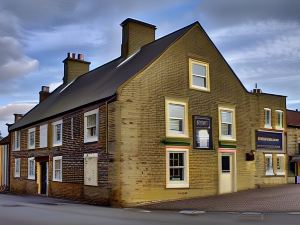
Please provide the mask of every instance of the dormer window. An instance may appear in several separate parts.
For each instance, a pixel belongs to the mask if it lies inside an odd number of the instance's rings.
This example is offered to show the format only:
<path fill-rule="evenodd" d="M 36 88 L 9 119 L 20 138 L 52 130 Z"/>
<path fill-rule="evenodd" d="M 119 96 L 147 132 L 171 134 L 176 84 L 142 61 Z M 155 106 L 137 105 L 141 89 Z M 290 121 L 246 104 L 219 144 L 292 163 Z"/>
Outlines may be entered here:
<path fill-rule="evenodd" d="M 193 89 L 205 91 L 210 91 L 210 87 L 209 70 L 209 64 L 204 62 L 199 61 L 192 59 L 190 59 L 189 62 L 189 78 L 190 88 Z"/>

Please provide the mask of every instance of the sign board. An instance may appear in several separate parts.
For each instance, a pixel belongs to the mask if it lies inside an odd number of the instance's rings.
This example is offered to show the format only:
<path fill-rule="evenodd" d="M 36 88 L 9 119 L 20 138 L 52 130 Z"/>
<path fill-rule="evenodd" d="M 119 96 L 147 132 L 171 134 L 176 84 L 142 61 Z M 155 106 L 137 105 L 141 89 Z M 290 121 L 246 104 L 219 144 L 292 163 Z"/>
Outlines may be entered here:
<path fill-rule="evenodd" d="M 204 149 L 209 150 L 207 149 L 212 149 L 212 136 L 211 121 L 211 117 L 199 116 L 193 116 L 193 123 L 194 129 L 193 142 L 194 148 L 200 149 Z"/>
<path fill-rule="evenodd" d="M 259 150 L 273 151 L 282 152 L 283 150 L 283 134 L 282 132 L 278 132 L 260 131 L 256 131 L 256 149 Z"/>

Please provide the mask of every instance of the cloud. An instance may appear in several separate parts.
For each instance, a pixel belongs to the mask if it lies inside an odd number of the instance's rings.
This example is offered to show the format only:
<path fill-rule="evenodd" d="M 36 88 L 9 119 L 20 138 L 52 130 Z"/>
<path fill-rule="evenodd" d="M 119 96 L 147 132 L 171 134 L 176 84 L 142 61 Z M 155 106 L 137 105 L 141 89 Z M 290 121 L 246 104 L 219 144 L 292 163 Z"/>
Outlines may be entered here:
<path fill-rule="evenodd" d="M 0 106 L 0 129 L 3 136 L 6 135 L 7 135 L 7 126 L 4 124 L 8 123 L 12 123 L 14 122 L 14 118 L 13 114 L 17 113 L 20 114 L 24 114 L 34 107 L 37 103 L 35 102 L 15 102 L 2 106 Z"/>

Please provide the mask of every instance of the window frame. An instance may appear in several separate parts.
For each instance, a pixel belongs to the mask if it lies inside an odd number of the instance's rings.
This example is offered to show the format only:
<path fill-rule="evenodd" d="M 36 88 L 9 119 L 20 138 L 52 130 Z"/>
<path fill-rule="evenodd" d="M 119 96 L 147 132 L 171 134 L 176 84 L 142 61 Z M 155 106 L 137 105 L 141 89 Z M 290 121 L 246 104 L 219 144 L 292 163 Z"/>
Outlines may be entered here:
<path fill-rule="evenodd" d="M 35 127 L 33 128 L 28 129 L 28 139 L 27 143 L 28 149 L 35 149 L 36 145 L 36 129 Z M 30 137 L 31 139 L 30 134 L 33 133 L 34 133 L 33 140 L 34 142 L 32 146 L 30 143 Z"/>
<path fill-rule="evenodd" d="M 84 143 L 97 142 L 99 139 L 99 108 L 96 108 L 96 109 L 88 111 L 84 113 Z M 88 137 L 87 124 L 87 117 L 95 114 L 96 116 L 96 136 Z"/>
<path fill-rule="evenodd" d="M 283 176 L 285 176 L 286 172 L 285 174 L 285 167 L 286 169 L 285 162 L 285 154 L 276 154 L 276 175 Z M 282 163 L 281 161 L 282 165 L 281 163 L 282 168 L 278 171 L 278 159 L 280 159 L 281 157 Z M 279 163 L 280 165 L 280 162 Z"/>
<path fill-rule="evenodd" d="M 275 175 L 274 170 L 273 154 L 271 154 L 267 153 L 269 154 L 264 154 L 265 164 L 265 176 L 273 176 Z M 271 160 L 271 166 L 272 170 L 270 174 L 270 172 L 268 172 L 267 167 L 267 158 L 270 158 Z"/>
<path fill-rule="evenodd" d="M 20 178 L 21 170 L 21 158 L 15 158 L 15 160 L 14 164 L 15 162 L 14 167 L 14 178 Z M 18 165 L 18 173 L 17 170 L 17 165 L 16 167 L 17 163 L 17 160 L 19 162 Z"/>
<path fill-rule="evenodd" d="M 281 130 L 283 130 L 283 110 L 275 110 L 276 114 L 276 129 Z M 278 121 L 280 117 L 280 124 L 278 124 Z"/>
<path fill-rule="evenodd" d="M 189 88 L 192 89 L 206 92 L 210 92 L 210 78 L 209 67 L 209 63 L 201 61 L 195 59 L 189 58 Z M 193 76 L 195 76 L 193 73 L 192 68 L 193 64 L 195 64 L 203 66 L 206 68 L 206 77 L 205 75 L 206 81 L 206 87 L 204 87 L 198 86 L 193 84 Z M 202 77 L 204 76 L 199 76 Z M 197 76 L 199 75 L 195 75 Z"/>
<path fill-rule="evenodd" d="M 36 173 L 35 175 L 36 171 L 36 167 L 35 169 L 36 165 L 35 159 L 34 157 L 30 157 L 29 159 L 28 157 L 28 166 L 27 164 L 28 172 L 27 170 L 28 176 L 28 180 L 35 180 L 36 178 Z M 30 174 L 30 164 L 31 166 L 30 161 L 33 161 L 33 174 Z"/>
<path fill-rule="evenodd" d="M 40 129 L 39 140 L 39 148 L 47 148 L 48 146 L 48 124 L 43 124 L 45 125 L 40 125 Z M 46 132 L 45 137 L 46 141 L 45 139 L 45 145 L 41 146 L 42 142 L 41 139 L 42 141 L 42 132 L 41 132 L 45 127 Z"/>
<path fill-rule="evenodd" d="M 271 129 L 272 129 L 272 110 L 269 108 L 264 108 L 264 128 Z M 270 119 L 268 120 L 270 120 L 268 124 L 267 123 L 267 114 L 265 113 L 269 112 L 270 113 L 269 117 Z"/>
<path fill-rule="evenodd" d="M 19 131 L 14 131 L 13 146 L 13 151 L 20 151 L 21 143 L 21 130 L 17 130 Z M 16 148 L 16 144 L 18 143 L 18 148 Z M 18 136 L 18 140 L 17 138 Z"/>
<path fill-rule="evenodd" d="M 166 188 L 189 188 L 189 149 L 185 148 L 175 148 L 169 147 L 171 148 L 166 148 Z M 184 180 L 182 181 L 171 181 L 170 178 L 170 153 L 183 153 L 184 155 L 184 164 L 185 162 L 184 169 Z"/>
<path fill-rule="evenodd" d="M 52 177 L 52 181 L 58 182 L 62 182 L 62 174 L 63 176 L 62 169 L 63 171 L 62 164 L 62 156 L 54 156 L 53 159 L 53 166 Z M 60 162 L 60 179 L 57 179 L 55 176 L 56 173 L 55 173 L 57 170 L 55 164 L 56 160 L 57 161 L 59 160 Z"/>
<path fill-rule="evenodd" d="M 219 106 L 218 108 L 219 130 L 219 140 L 224 141 L 236 141 L 236 120 L 235 107 L 223 106 Z M 222 132 L 222 111 L 228 111 L 232 113 L 232 125 L 231 123 L 232 131 L 232 135 L 223 135 Z"/>
<path fill-rule="evenodd" d="M 52 145 L 53 147 L 60 146 L 62 145 L 63 137 L 63 120 L 59 120 L 52 123 Z M 61 138 L 60 141 L 57 141 L 56 137 L 57 135 L 56 133 L 57 129 L 56 131 L 56 126 L 60 124 L 61 125 L 60 130 L 61 133 L 60 134 Z"/>
<path fill-rule="evenodd" d="M 178 100 L 167 98 L 165 100 L 165 119 L 166 133 L 166 137 L 178 137 L 187 138 L 189 137 L 188 122 L 188 102 L 183 100 Z M 169 107 L 170 104 L 178 105 L 182 105 L 184 106 L 184 110 L 183 127 L 183 132 L 182 134 L 178 133 L 172 133 L 172 131 L 170 129 L 170 124 L 169 119 L 170 121 L 169 112 L 170 112 Z"/>

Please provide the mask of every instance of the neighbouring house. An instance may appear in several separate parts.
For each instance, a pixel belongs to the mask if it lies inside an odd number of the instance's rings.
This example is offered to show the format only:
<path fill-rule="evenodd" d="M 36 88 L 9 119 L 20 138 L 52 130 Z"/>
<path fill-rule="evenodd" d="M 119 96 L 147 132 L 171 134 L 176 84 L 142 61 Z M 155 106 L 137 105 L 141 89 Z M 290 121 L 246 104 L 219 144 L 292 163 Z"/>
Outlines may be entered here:
<path fill-rule="evenodd" d="M 9 171 L 10 167 L 9 162 L 9 155 L 10 147 L 9 149 L 10 144 L 10 140 L 9 136 L 7 136 L 0 140 L 0 192 L 3 192 L 8 190 L 9 188 Z"/>
<path fill-rule="evenodd" d="M 292 111 L 294 110 L 287 110 L 287 144 L 288 166 L 288 182 L 291 183 L 300 183 L 300 113 L 298 110 Z"/>
<path fill-rule="evenodd" d="M 16 193 L 43 194 L 50 196 L 69 198 L 103 204 L 125 206 L 151 202 L 221 194 L 254 188 L 260 186 L 287 183 L 286 170 L 286 96 L 263 93 L 257 88 L 250 92 L 246 89 L 198 22 L 194 23 L 161 38 L 155 39 L 156 26 L 132 19 L 127 19 L 121 23 L 122 29 L 121 56 L 89 72 L 89 62 L 85 61 L 83 55 L 69 54 L 64 61 L 64 73 L 63 84 L 50 94 L 48 87 L 43 86 L 40 95 L 40 103 L 10 127 L 10 133 L 12 138 L 11 165 L 11 191 Z"/>

